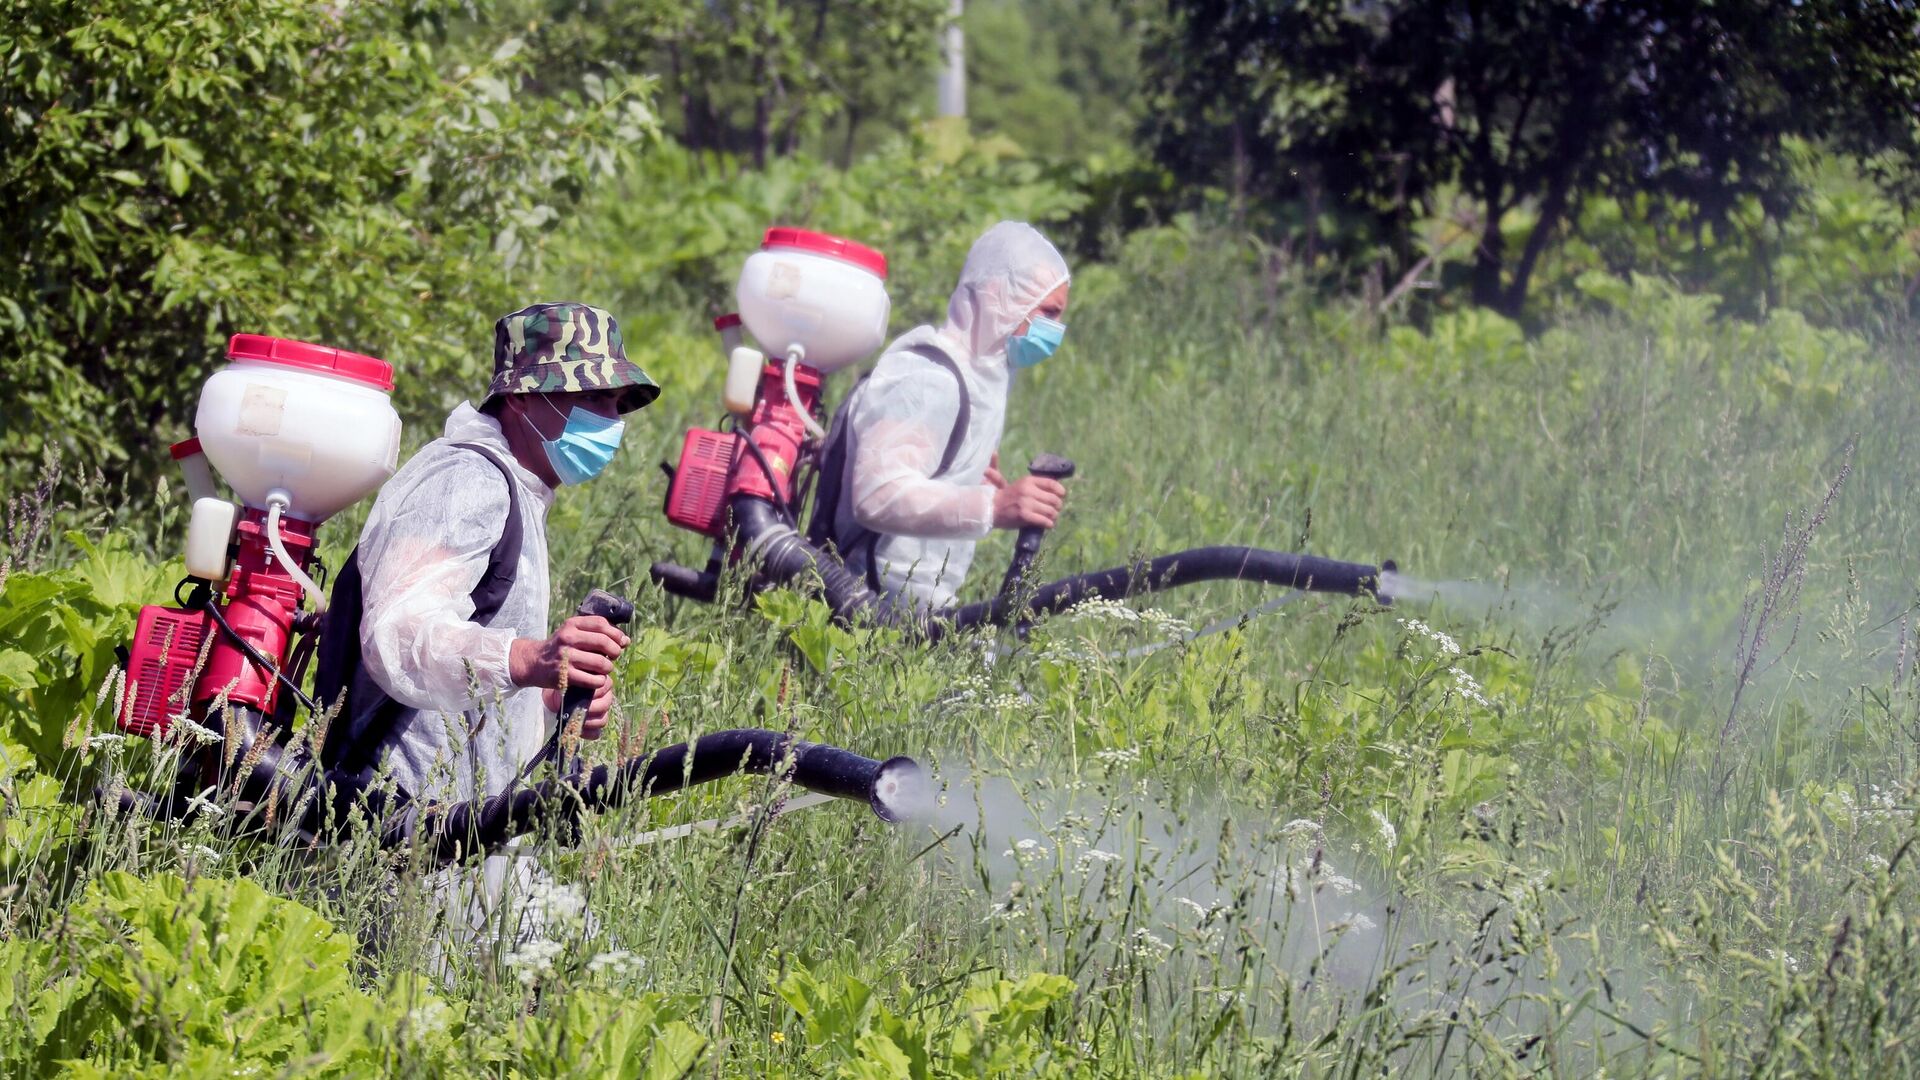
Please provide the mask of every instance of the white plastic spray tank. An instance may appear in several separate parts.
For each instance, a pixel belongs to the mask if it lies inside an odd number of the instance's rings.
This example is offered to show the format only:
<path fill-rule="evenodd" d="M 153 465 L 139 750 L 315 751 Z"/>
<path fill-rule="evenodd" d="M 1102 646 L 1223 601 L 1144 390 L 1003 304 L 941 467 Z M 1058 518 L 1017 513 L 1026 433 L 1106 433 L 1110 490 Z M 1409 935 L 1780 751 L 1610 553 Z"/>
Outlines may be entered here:
<path fill-rule="evenodd" d="M 213 374 L 203 386 L 195 421 L 196 435 L 207 460 L 246 506 L 267 512 L 267 536 L 278 560 L 324 608 L 326 597 L 286 552 L 279 533 L 282 516 L 314 526 L 377 489 L 396 470 L 401 424 L 391 402 L 392 367 L 382 360 L 325 346 L 242 333 L 231 338 L 227 366 Z"/>
<path fill-rule="evenodd" d="M 886 259 L 877 251 L 845 239 L 799 229 L 774 228 L 767 231 L 761 250 L 747 259 L 735 290 L 740 314 L 747 330 L 769 354 L 785 359 L 787 395 L 814 436 L 824 434 L 799 404 L 793 380 L 794 365 L 804 363 L 825 375 L 865 359 L 885 341 L 891 302 L 885 287 Z"/>

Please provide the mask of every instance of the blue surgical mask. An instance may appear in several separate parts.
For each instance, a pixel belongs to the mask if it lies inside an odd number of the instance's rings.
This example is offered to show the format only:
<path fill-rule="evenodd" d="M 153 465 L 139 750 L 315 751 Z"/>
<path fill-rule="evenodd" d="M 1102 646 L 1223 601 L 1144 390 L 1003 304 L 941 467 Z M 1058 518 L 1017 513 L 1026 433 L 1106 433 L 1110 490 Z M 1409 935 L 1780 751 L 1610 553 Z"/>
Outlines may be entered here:
<path fill-rule="evenodd" d="M 1062 342 L 1066 328 L 1062 322 L 1035 313 L 1029 320 L 1029 327 L 1025 333 L 1012 336 L 1008 340 L 1008 352 L 1011 363 L 1017 368 L 1027 368 L 1038 364 L 1055 353 Z"/>
<path fill-rule="evenodd" d="M 564 428 L 557 439 L 542 441 L 550 465 L 563 484 L 581 484 L 600 474 L 612 460 L 620 445 L 624 429 L 624 421 L 606 417 L 575 405 L 568 414 Z"/>

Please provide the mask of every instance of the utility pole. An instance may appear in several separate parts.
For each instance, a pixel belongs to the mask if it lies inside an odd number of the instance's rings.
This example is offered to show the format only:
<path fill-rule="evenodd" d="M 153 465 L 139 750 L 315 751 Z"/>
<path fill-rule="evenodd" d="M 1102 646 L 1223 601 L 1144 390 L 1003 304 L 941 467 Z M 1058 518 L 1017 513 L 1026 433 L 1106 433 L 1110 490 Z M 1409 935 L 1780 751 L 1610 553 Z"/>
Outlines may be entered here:
<path fill-rule="evenodd" d="M 944 50 L 945 65 L 940 74 L 938 84 L 938 115 L 942 117 L 966 117 L 966 84 L 964 32 L 960 24 L 964 11 L 965 0 L 951 0 L 951 21 L 945 32 Z"/>

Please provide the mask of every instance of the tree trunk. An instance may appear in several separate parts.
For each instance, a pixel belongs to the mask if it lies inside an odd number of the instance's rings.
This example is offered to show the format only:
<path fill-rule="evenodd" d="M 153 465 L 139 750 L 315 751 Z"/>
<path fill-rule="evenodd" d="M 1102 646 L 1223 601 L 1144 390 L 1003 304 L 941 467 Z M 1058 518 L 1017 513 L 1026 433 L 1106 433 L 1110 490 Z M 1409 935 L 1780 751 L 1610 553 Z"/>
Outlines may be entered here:
<path fill-rule="evenodd" d="M 1546 245 L 1566 215 L 1572 181 L 1567 168 L 1555 171 L 1549 182 L 1549 190 L 1540 207 L 1539 217 L 1529 235 L 1521 256 L 1499 306 L 1503 314 L 1517 319 L 1523 311 L 1531 276 Z"/>
<path fill-rule="evenodd" d="M 844 170 L 852 168 L 856 145 L 856 136 L 858 124 L 860 120 L 860 110 L 855 106 L 849 105 L 846 110 L 846 131 L 841 156 L 841 168 Z"/>
<path fill-rule="evenodd" d="M 1502 273 L 1504 266 L 1504 240 L 1500 229 L 1501 209 L 1496 198 L 1489 197 L 1483 202 L 1486 219 L 1482 227 L 1481 239 L 1476 249 L 1472 281 L 1472 294 L 1474 303 L 1499 310 L 1502 302 Z"/>
<path fill-rule="evenodd" d="M 772 88 L 767 77 L 765 57 L 763 53 L 755 59 L 752 78 L 752 83 L 758 91 L 755 102 L 752 154 L 755 168 L 762 171 L 765 167 L 771 134 Z"/>

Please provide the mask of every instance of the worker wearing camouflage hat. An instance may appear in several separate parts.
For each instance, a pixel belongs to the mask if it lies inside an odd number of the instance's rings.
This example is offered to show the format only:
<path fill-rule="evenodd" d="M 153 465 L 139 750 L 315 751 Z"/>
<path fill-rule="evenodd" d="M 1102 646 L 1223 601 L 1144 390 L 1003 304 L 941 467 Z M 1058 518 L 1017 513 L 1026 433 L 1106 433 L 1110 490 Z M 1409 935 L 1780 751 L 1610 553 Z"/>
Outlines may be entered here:
<path fill-rule="evenodd" d="M 525 772 L 552 730 L 563 684 L 595 689 L 583 735 L 599 735 L 612 699 L 610 673 L 628 638 L 598 617 L 572 617 L 549 633 L 549 562 L 545 523 L 557 489 L 589 481 L 610 464 L 621 441 L 625 414 L 651 403 L 659 388 L 626 354 L 618 324 L 606 311 L 579 303 L 543 303 L 506 315 L 495 326 L 494 374 L 482 405 L 463 403 L 447 419 L 443 435 L 411 458 L 379 492 L 355 552 L 361 587 L 358 664 L 326 753 L 335 765 L 388 768 L 409 799 L 463 799 L 496 794 Z"/>
<path fill-rule="evenodd" d="M 350 564 L 358 569 L 358 655 L 339 666 L 351 671 L 340 713 L 321 750 L 329 767 L 367 776 L 386 774 L 406 802 L 462 800 L 498 794 L 531 770 L 556 723 L 563 686 L 594 688 L 581 735 L 599 737 L 612 701 L 611 672 L 629 639 L 618 628 L 598 617 L 570 617 L 549 633 L 550 595 L 546 518 L 558 488 L 587 482 L 609 466 L 621 442 L 625 415 L 650 403 L 659 394 L 655 382 L 627 357 L 619 327 L 609 312 L 580 303 L 542 303 L 505 315 L 495 324 L 493 377 L 480 407 L 464 402 L 447 418 L 443 436 L 421 449 L 382 487 Z M 477 881 L 462 875 L 447 892 L 450 920 L 477 929 L 500 895 L 509 867 L 495 857 Z M 333 618 L 351 618 L 336 587 Z"/>

